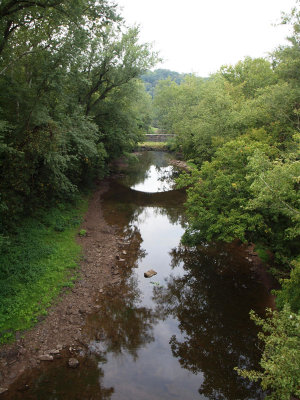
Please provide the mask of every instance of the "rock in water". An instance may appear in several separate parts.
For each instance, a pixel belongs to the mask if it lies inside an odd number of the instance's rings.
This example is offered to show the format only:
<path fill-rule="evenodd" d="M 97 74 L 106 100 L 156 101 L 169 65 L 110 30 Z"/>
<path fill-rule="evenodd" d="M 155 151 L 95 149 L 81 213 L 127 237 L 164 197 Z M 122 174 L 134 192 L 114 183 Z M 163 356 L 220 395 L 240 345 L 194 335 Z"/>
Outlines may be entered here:
<path fill-rule="evenodd" d="M 40 361 L 53 361 L 54 359 L 52 355 L 48 354 L 42 354 L 44 355 L 40 355 L 39 358 Z"/>
<path fill-rule="evenodd" d="M 77 368 L 79 366 L 79 362 L 78 360 L 74 358 L 70 358 L 68 362 L 68 366 L 71 368 Z"/>
<path fill-rule="evenodd" d="M 151 269 L 144 273 L 144 277 L 146 278 L 150 278 L 155 275 L 157 274 L 157 272 Z"/>

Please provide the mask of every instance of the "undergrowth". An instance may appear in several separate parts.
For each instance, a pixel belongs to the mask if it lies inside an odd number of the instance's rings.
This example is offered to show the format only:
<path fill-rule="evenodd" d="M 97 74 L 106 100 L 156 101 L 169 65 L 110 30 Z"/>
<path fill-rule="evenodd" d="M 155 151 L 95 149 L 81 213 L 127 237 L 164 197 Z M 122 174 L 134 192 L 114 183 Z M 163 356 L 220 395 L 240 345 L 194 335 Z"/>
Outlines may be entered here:
<path fill-rule="evenodd" d="M 2 237 L 0 252 L 0 344 L 13 340 L 16 333 L 29 328 L 37 321 L 40 316 L 47 314 L 47 309 L 63 288 L 72 286 L 76 276 L 76 271 L 80 255 L 80 247 L 74 240 L 83 215 L 87 208 L 87 198 L 79 201 L 76 206 L 67 204 L 61 204 L 56 207 L 46 211 L 41 211 L 34 217 L 26 218 L 13 233 Z"/>

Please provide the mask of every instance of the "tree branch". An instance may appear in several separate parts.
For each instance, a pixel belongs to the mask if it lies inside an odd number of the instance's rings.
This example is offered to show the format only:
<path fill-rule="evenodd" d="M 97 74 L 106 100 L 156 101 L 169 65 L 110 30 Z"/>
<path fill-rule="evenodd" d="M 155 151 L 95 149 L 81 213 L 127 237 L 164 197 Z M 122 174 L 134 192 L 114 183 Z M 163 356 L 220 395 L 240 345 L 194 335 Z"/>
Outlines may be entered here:
<path fill-rule="evenodd" d="M 39 50 L 29 50 L 24 52 L 17 58 L 18 59 L 13 60 L 5 66 L 2 70 L 1 72 L 0 70 L 0 75 L 2 75 L 7 69 L 7 68 L 15 62 L 16 62 L 25 56 L 29 54 L 32 54 L 37 52 Z M 51 46 L 49 45 L 48 45 L 44 47 L 43 50 Z"/>
<path fill-rule="evenodd" d="M 44 3 L 40 1 L 36 1 L 22 0 L 21 1 L 15 0 L 11 0 L 10 2 L 5 5 L 2 9 L 0 7 L 0 18 L 6 17 L 24 9 L 30 8 L 33 7 L 40 7 L 45 9 L 50 7 L 54 7 L 64 2 L 62 0 L 58 0 Z"/>

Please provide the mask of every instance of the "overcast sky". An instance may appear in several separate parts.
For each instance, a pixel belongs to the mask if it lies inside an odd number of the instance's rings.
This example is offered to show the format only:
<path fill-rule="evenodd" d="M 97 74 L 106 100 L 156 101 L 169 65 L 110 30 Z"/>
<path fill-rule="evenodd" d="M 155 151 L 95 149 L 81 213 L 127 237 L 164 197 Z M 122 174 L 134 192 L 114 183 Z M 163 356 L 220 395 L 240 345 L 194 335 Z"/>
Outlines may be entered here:
<path fill-rule="evenodd" d="M 224 64 L 234 64 L 246 56 L 257 57 L 265 56 L 277 46 L 286 43 L 285 38 L 288 32 L 287 26 L 271 26 L 280 20 L 281 11 L 289 12 L 295 4 L 295 0 L 157 0 L 116 0 L 123 10 L 122 14 L 130 25 L 139 24 L 141 31 L 140 37 L 143 42 L 152 42 L 155 50 L 159 51 L 161 56 L 165 61 L 156 68 L 164 68 L 187 73 L 192 72 L 204 77 L 216 71 Z"/>

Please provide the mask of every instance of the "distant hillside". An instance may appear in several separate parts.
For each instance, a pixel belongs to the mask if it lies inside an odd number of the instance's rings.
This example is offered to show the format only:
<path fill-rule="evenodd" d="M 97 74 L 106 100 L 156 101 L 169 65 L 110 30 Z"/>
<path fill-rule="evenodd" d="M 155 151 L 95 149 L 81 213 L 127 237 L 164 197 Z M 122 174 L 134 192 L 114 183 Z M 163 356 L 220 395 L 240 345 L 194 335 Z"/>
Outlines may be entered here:
<path fill-rule="evenodd" d="M 153 71 L 149 71 L 145 74 L 141 76 L 142 81 L 145 83 L 146 90 L 153 98 L 154 92 L 154 90 L 158 82 L 161 80 L 167 79 L 169 77 L 177 83 L 180 84 L 185 77 L 186 76 L 190 74 L 181 74 L 177 72 L 166 69 L 157 69 Z"/>

